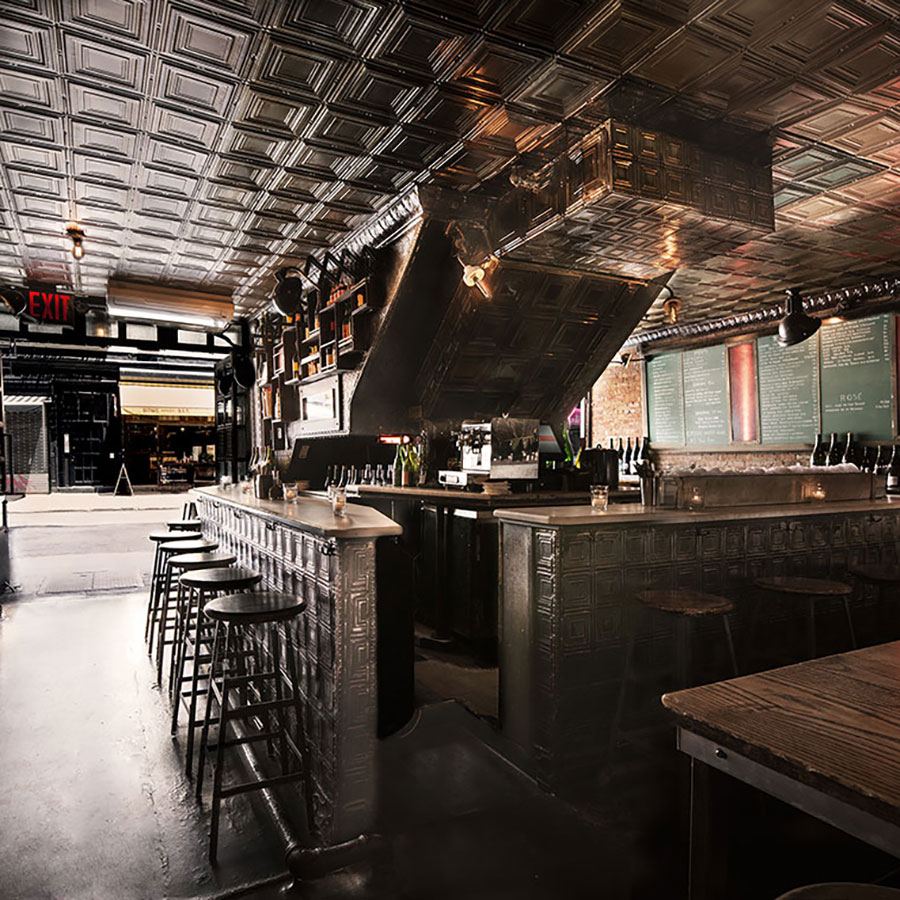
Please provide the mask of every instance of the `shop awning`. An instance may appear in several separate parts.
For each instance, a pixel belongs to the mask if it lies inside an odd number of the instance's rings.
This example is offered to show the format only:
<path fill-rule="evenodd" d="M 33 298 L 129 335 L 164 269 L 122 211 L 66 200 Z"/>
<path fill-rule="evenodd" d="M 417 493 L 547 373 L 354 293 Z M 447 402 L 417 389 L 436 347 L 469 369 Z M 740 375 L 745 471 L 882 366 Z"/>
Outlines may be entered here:
<path fill-rule="evenodd" d="M 34 406 L 49 403 L 51 398 L 43 395 L 8 395 L 3 400 L 4 406 Z"/>
<path fill-rule="evenodd" d="M 120 398 L 122 414 L 126 416 L 173 419 L 204 419 L 210 421 L 214 421 L 215 401 L 214 388 L 210 386 L 180 385 L 170 383 L 130 382 L 121 382 L 120 387 Z"/>

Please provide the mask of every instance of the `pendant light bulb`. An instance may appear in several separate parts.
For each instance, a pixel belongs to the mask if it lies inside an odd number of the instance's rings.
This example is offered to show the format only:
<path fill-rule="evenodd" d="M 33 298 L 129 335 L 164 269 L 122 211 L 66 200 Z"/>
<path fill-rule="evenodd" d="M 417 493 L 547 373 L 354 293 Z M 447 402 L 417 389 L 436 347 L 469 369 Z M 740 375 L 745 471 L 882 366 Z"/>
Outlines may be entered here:
<path fill-rule="evenodd" d="M 82 229 L 75 225 L 67 227 L 67 233 L 72 242 L 72 246 L 71 250 L 73 258 L 80 261 L 84 255 L 84 233 Z"/>

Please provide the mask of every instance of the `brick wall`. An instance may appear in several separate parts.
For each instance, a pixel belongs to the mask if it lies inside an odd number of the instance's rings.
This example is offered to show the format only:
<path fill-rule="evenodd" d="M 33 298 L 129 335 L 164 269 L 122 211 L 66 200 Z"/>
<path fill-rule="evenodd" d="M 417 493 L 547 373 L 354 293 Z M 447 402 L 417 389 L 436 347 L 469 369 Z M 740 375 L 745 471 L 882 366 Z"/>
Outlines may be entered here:
<path fill-rule="evenodd" d="M 594 385 L 592 392 L 592 433 L 594 445 L 608 446 L 608 437 L 634 437 L 643 433 L 642 390 L 641 365 L 636 362 L 627 367 L 611 364 Z M 705 452 L 697 450 L 658 451 L 655 456 L 662 468 L 675 468 L 687 466 L 693 463 L 708 468 L 744 469 L 751 466 L 769 467 L 808 462 L 810 451 L 777 451 L 769 450 L 724 452 Z"/>

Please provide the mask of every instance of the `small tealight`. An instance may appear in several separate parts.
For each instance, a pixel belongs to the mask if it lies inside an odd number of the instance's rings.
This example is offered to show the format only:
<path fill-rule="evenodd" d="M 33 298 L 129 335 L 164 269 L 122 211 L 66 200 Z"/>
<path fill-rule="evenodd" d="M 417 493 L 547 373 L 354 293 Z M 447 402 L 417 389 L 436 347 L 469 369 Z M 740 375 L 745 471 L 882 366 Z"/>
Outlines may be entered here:
<path fill-rule="evenodd" d="M 605 512 L 608 507 L 608 503 L 609 489 L 608 485 L 590 485 L 590 494 L 592 511 L 597 512 Z"/>
<path fill-rule="evenodd" d="M 338 517 L 344 517 L 346 514 L 346 490 L 342 487 L 333 487 L 331 494 L 331 502 L 334 515 Z"/>

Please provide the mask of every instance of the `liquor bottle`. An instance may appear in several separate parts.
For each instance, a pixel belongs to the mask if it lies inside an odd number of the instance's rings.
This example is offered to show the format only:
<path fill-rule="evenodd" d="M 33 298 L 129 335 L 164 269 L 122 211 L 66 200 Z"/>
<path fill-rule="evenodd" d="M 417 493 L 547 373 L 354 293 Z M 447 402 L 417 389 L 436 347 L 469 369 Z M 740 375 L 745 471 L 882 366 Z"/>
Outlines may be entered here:
<path fill-rule="evenodd" d="M 374 484 L 379 485 L 384 485 L 385 481 L 384 468 L 380 463 L 376 465 L 374 477 Z"/>
<path fill-rule="evenodd" d="M 347 484 L 350 485 L 355 485 L 359 483 L 358 473 L 356 465 L 352 465 L 349 470 Z"/>
<path fill-rule="evenodd" d="M 618 444 L 616 450 L 618 458 L 618 465 L 620 473 L 623 474 L 623 461 L 624 455 L 623 438 L 619 436 L 618 440 Z"/>
<path fill-rule="evenodd" d="M 900 494 L 900 453 L 898 453 L 898 446 L 894 444 L 890 464 L 887 472 L 886 491 L 889 494 Z"/>
<path fill-rule="evenodd" d="M 892 445 L 880 445 L 875 472 L 879 475 L 886 475 L 891 461 L 891 457 Z"/>
<path fill-rule="evenodd" d="M 826 466 L 828 459 L 828 449 L 824 442 L 822 434 L 817 434 L 814 446 L 811 453 L 810 460 L 810 466 Z"/>
<path fill-rule="evenodd" d="M 403 486 L 411 486 L 413 479 L 413 473 L 408 450 L 402 453 L 401 460 L 401 482 Z"/>
<path fill-rule="evenodd" d="M 827 466 L 833 466 L 839 464 L 842 457 L 841 446 L 838 441 L 837 434 L 832 432 L 830 435 L 830 439 L 827 460 Z"/>
<path fill-rule="evenodd" d="M 398 444 L 393 464 L 392 475 L 392 482 L 394 486 L 402 486 L 402 460 L 401 455 L 402 445 Z"/>
<path fill-rule="evenodd" d="M 633 450 L 631 438 L 628 437 L 622 461 L 622 473 L 626 475 L 633 474 L 632 464 Z"/>
<path fill-rule="evenodd" d="M 361 479 L 362 484 L 370 485 L 374 483 L 374 475 L 373 470 L 371 464 L 367 463 L 364 468 L 363 473 Z"/>
<path fill-rule="evenodd" d="M 876 471 L 879 449 L 876 445 L 867 445 L 862 456 L 861 468 L 866 472 L 873 473 Z"/>
<path fill-rule="evenodd" d="M 348 471 L 346 465 L 342 465 L 340 469 L 340 473 L 338 478 L 337 485 L 339 487 L 347 487 Z"/>
<path fill-rule="evenodd" d="M 860 467 L 862 459 L 862 448 L 854 439 L 853 432 L 848 432 L 845 446 L 841 461 L 844 463 L 850 463 Z"/>

